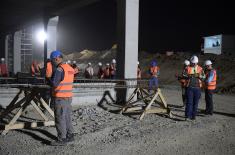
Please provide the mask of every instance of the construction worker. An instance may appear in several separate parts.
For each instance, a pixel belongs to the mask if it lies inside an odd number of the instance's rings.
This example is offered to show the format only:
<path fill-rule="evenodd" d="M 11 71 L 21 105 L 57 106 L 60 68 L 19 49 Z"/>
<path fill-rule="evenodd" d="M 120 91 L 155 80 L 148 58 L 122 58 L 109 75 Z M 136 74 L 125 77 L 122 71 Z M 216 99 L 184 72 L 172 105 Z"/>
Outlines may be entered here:
<path fill-rule="evenodd" d="M 71 116 L 72 110 L 71 101 L 72 103 L 72 92 L 74 76 L 74 70 L 70 65 L 62 63 L 63 59 L 62 53 L 60 51 L 56 50 L 51 53 L 51 57 L 53 62 L 55 62 L 56 68 L 55 74 L 52 77 L 52 82 L 54 103 L 55 109 L 54 114 L 55 112 L 55 124 L 57 132 L 57 140 L 52 142 L 51 141 L 51 145 L 64 145 L 68 142 L 74 141 L 74 130 L 72 124 Z"/>
<path fill-rule="evenodd" d="M 106 79 L 110 79 L 110 64 L 108 63 L 106 63 L 106 66 L 104 70 L 104 78 Z"/>
<path fill-rule="evenodd" d="M 113 79 L 115 78 L 116 72 L 116 60 L 114 59 L 113 58 L 110 66 L 110 78 Z"/>
<path fill-rule="evenodd" d="M 85 71 L 84 75 L 85 73 L 85 78 L 92 79 L 93 77 L 94 71 L 92 67 L 90 62 L 89 62 L 87 68 L 86 66 Z"/>
<path fill-rule="evenodd" d="M 70 65 L 71 65 L 71 60 L 67 60 L 67 62 L 66 63 Z"/>
<path fill-rule="evenodd" d="M 76 63 L 76 61 L 73 61 L 72 65 L 71 66 L 74 70 L 75 72 L 74 77 L 78 76 L 80 69 Z"/>
<path fill-rule="evenodd" d="M 178 80 L 181 84 L 182 93 L 183 107 L 186 105 L 186 98 L 187 100 L 186 96 L 187 88 L 186 86 L 187 82 L 187 78 L 185 77 L 184 76 L 187 70 L 187 68 L 190 64 L 190 61 L 186 60 L 184 62 L 183 70 L 181 76 L 176 75 L 176 76 L 178 79 Z"/>
<path fill-rule="evenodd" d="M 189 65 L 186 69 L 185 75 L 184 75 L 187 79 L 186 88 L 187 86 L 187 91 L 186 93 L 187 97 L 187 101 L 185 111 L 185 119 L 187 120 L 188 118 L 192 120 L 195 120 L 196 118 L 198 106 L 199 100 L 201 96 L 202 79 L 203 80 L 205 79 L 205 75 L 203 69 L 198 64 L 198 57 L 196 56 L 192 56 L 190 60 L 190 67 Z"/>
<path fill-rule="evenodd" d="M 141 76 L 142 72 L 139 64 L 139 60 L 137 63 L 138 67 L 137 68 L 137 79 L 141 79 Z"/>
<path fill-rule="evenodd" d="M 46 77 L 48 80 L 49 82 L 52 76 L 54 71 L 55 71 L 55 67 L 52 62 L 51 59 L 47 59 L 46 68 Z"/>
<path fill-rule="evenodd" d="M 158 77 L 160 73 L 160 69 L 158 65 L 157 67 L 157 61 L 153 60 L 151 63 L 149 70 L 150 77 L 149 86 L 149 91 L 152 90 L 153 90 L 157 91 L 158 85 Z"/>
<path fill-rule="evenodd" d="M 76 61 L 74 60 L 71 65 L 73 67 L 71 68 L 76 68 L 77 66 Z"/>
<path fill-rule="evenodd" d="M 0 67 L 0 77 L 8 77 L 8 70 L 7 66 L 5 62 L 5 58 L 1 58 Z"/>
<path fill-rule="evenodd" d="M 97 75 L 99 79 L 103 79 L 104 77 L 104 69 L 103 69 L 101 61 L 100 63 L 99 61 L 98 66 L 99 67 Z"/>
<path fill-rule="evenodd" d="M 31 74 L 33 77 L 38 76 L 40 76 L 40 68 L 37 62 L 37 61 L 34 60 L 31 65 L 31 71 L 30 69 Z"/>
<path fill-rule="evenodd" d="M 206 76 L 205 83 L 205 95 L 206 107 L 205 114 L 208 115 L 213 115 L 213 94 L 216 88 L 216 82 L 217 76 L 216 71 L 212 66 L 212 62 L 210 60 L 206 60 L 205 63 L 205 68 L 206 66 L 205 72 Z"/>

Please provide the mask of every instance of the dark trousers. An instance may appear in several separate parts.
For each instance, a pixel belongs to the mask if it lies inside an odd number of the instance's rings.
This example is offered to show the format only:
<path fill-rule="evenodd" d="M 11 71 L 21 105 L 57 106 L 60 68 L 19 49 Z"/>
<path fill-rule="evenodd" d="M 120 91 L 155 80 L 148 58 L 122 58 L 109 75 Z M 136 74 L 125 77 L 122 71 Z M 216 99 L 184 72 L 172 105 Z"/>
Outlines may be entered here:
<path fill-rule="evenodd" d="M 149 81 L 149 90 L 157 90 L 158 86 L 158 78 L 156 77 L 152 77 Z"/>
<path fill-rule="evenodd" d="M 55 108 L 54 112 L 55 114 L 55 124 L 58 136 L 58 140 L 61 140 L 67 138 L 74 133 L 74 129 L 73 129 L 71 116 L 72 110 L 71 101 L 72 103 L 72 98 L 54 98 Z"/>
<path fill-rule="evenodd" d="M 188 87 L 187 90 L 186 94 L 187 96 L 187 102 L 185 110 L 185 116 L 188 118 L 192 119 L 196 117 L 197 113 L 198 106 L 199 100 L 201 96 L 201 90 L 200 88 Z"/>
<path fill-rule="evenodd" d="M 214 90 L 210 90 L 206 89 L 205 91 L 205 95 L 206 107 L 205 113 L 208 114 L 213 114 L 213 96 Z"/>
<path fill-rule="evenodd" d="M 186 95 L 187 91 L 187 87 L 182 87 L 182 96 L 183 106 L 185 106 L 187 102 L 187 96 Z"/>

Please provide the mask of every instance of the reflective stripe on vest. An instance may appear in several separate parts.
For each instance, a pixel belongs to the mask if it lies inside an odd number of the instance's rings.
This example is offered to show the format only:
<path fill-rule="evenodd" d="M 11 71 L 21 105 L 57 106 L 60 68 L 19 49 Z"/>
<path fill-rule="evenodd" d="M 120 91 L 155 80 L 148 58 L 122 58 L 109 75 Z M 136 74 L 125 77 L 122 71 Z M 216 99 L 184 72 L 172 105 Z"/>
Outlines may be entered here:
<path fill-rule="evenodd" d="M 200 66 L 196 65 L 197 66 L 191 67 L 192 66 L 187 67 L 187 73 L 188 75 L 201 74 L 202 70 L 203 70 Z M 198 78 L 199 82 L 199 87 L 202 87 L 202 81 L 199 79 Z M 191 79 L 187 80 L 187 88 L 189 86 L 190 80 Z"/>
<path fill-rule="evenodd" d="M 210 71 L 213 72 L 214 75 L 212 81 L 207 84 L 207 89 L 212 90 L 216 89 L 216 81 L 217 77 L 216 70 L 214 69 Z M 209 71 L 206 75 L 206 79 L 210 78 L 208 77 L 210 72 Z"/>
<path fill-rule="evenodd" d="M 60 82 L 58 86 L 54 88 L 53 95 L 55 97 L 72 97 L 72 92 L 74 76 L 74 70 L 70 65 L 66 64 L 62 64 L 58 67 L 61 67 L 63 69 L 64 73 L 64 79 Z"/>

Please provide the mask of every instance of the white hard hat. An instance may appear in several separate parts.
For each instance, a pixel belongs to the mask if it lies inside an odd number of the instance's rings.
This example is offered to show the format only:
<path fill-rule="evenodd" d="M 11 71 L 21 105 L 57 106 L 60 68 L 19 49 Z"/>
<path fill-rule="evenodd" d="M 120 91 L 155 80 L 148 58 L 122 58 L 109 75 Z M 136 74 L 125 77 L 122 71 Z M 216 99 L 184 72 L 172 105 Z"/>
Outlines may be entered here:
<path fill-rule="evenodd" d="M 100 62 L 99 61 L 98 66 L 102 66 L 102 63 Z"/>
<path fill-rule="evenodd" d="M 137 65 L 139 65 L 139 61 L 137 61 Z"/>
<path fill-rule="evenodd" d="M 5 58 L 1 58 L 1 61 L 5 61 Z"/>
<path fill-rule="evenodd" d="M 74 59 L 73 64 L 76 64 L 76 61 Z"/>
<path fill-rule="evenodd" d="M 206 60 L 205 62 L 205 66 L 213 65 L 212 64 L 212 62 L 210 60 Z"/>
<path fill-rule="evenodd" d="M 112 59 L 112 63 L 116 63 L 116 60 L 114 59 Z"/>
<path fill-rule="evenodd" d="M 109 63 L 106 63 L 106 66 L 109 66 Z"/>
<path fill-rule="evenodd" d="M 185 59 L 184 63 L 187 67 L 190 63 L 190 61 L 186 60 Z"/>
<path fill-rule="evenodd" d="M 70 64 L 71 64 L 71 60 L 68 60 L 67 63 Z"/>
<path fill-rule="evenodd" d="M 88 65 L 91 65 L 91 62 L 89 62 Z"/>
<path fill-rule="evenodd" d="M 192 56 L 190 60 L 192 64 L 193 63 L 198 63 L 198 57 L 196 56 Z"/>

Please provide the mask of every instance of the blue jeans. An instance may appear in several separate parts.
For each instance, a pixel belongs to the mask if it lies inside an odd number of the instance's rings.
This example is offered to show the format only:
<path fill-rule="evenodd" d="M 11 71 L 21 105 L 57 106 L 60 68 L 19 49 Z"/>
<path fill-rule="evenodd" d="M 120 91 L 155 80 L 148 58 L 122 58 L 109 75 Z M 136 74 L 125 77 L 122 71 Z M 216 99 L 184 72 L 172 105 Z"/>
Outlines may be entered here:
<path fill-rule="evenodd" d="M 199 100 L 201 96 L 201 89 L 199 88 L 188 87 L 187 90 L 186 94 L 187 98 L 187 100 L 185 112 L 185 117 L 192 119 L 196 117 L 197 113 L 198 106 Z"/>
<path fill-rule="evenodd" d="M 158 79 L 156 77 L 152 77 L 149 82 L 149 90 L 157 90 L 158 86 Z"/>

